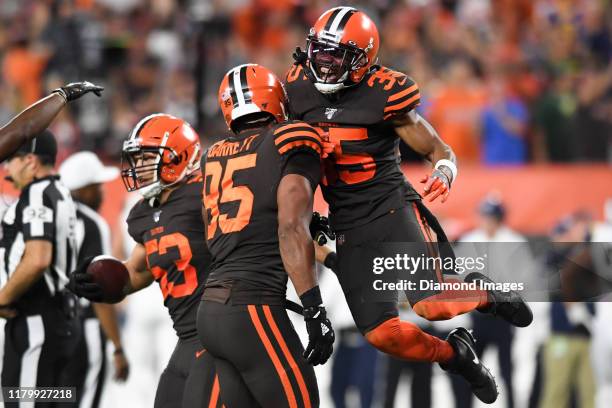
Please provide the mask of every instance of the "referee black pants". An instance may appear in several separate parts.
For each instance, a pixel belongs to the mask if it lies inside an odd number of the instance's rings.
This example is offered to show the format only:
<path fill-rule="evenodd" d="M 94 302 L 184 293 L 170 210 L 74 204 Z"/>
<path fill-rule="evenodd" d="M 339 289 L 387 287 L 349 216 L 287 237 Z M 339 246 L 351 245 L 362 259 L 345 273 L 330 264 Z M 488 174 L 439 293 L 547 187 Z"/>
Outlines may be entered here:
<path fill-rule="evenodd" d="M 283 305 L 258 305 L 225 304 L 212 301 L 203 300 L 199 306 L 197 323 L 199 336 L 202 344 L 214 358 L 216 371 L 219 379 L 220 397 L 226 408 L 315 408 L 319 406 L 318 388 L 313 367 L 303 357 L 303 348 Z"/>
<path fill-rule="evenodd" d="M 82 335 L 78 344 L 75 355 L 71 359 L 65 371 L 66 378 L 65 383 L 76 387 L 77 395 L 77 406 L 80 408 L 96 408 L 99 406 L 104 386 L 106 374 L 106 337 L 100 325 L 98 318 L 94 317 L 81 318 L 81 325 Z"/>
<path fill-rule="evenodd" d="M 74 357 L 81 334 L 79 319 L 75 317 L 68 317 L 60 307 L 51 306 L 37 314 L 29 315 L 21 314 L 7 321 L 5 328 L 5 340 L 2 366 L 1 383 L 3 387 L 47 387 L 74 386 L 65 382 L 64 370 L 69 361 Z M 55 403 L 39 403 L 34 407 L 44 407 L 51 406 Z M 5 403 L 6 408 L 17 407 L 18 403 Z"/>

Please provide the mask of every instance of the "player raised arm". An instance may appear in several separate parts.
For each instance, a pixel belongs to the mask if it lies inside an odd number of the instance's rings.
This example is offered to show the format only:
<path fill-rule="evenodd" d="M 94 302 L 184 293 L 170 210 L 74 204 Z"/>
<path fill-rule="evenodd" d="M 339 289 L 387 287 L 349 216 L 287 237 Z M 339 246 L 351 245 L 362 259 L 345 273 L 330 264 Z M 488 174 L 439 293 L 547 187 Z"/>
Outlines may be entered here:
<path fill-rule="evenodd" d="M 457 175 L 456 156 L 450 147 L 443 142 L 431 124 L 430 124 L 414 110 L 410 111 L 398 117 L 393 120 L 396 132 L 405 143 L 428 160 L 434 165 L 434 169 L 431 175 L 424 176 L 420 183 L 425 183 L 424 190 L 424 198 L 428 198 L 430 203 L 440 196 L 443 203 L 448 199 L 452 182 L 456 179 Z"/>
<path fill-rule="evenodd" d="M 53 120 L 66 104 L 71 101 L 79 98 L 87 93 L 92 92 L 99 96 L 104 88 L 93 84 L 89 82 L 79 82 L 69 84 L 55 90 L 48 96 L 38 101 L 26 109 L 15 117 L 7 124 L 0 129 L 0 162 L 3 161 L 13 154 L 20 146 L 27 142 L 47 128 Z"/>

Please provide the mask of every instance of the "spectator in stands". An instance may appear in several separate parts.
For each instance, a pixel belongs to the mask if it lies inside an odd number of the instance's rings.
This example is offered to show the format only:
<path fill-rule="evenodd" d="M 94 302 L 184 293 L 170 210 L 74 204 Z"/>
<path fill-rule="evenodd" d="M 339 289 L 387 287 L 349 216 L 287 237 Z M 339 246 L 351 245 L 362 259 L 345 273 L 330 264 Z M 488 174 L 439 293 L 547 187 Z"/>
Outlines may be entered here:
<path fill-rule="evenodd" d="M 475 77 L 470 63 L 464 59 L 456 59 L 451 61 L 445 73 L 445 82 L 437 94 L 433 96 L 429 110 L 429 120 L 437 130 L 443 140 L 452 147 L 457 157 L 462 163 L 478 161 L 480 152 L 479 145 L 479 121 L 483 110 L 485 99 L 485 94 L 479 82 Z"/>
<path fill-rule="evenodd" d="M 572 160 L 575 148 L 572 144 L 573 122 L 576 109 L 576 97 L 572 87 L 573 82 L 571 73 L 562 72 L 553 77 L 545 92 L 536 100 L 534 107 L 535 138 L 543 145 L 545 158 L 553 162 L 568 162 Z"/>
<path fill-rule="evenodd" d="M 511 95 L 503 78 L 496 75 L 490 82 L 488 100 L 482 116 L 482 161 L 487 164 L 524 164 L 527 160 L 526 128 L 528 123 L 527 107 L 518 97 Z"/>

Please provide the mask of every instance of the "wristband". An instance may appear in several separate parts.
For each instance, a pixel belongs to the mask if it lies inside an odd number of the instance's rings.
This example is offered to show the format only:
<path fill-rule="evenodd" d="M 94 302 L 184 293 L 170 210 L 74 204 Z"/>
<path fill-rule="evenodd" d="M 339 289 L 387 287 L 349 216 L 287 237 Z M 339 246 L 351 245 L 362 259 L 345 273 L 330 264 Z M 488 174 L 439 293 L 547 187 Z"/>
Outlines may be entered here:
<path fill-rule="evenodd" d="M 114 350 L 113 355 L 122 354 L 124 354 L 124 351 L 122 347 L 119 347 Z"/>
<path fill-rule="evenodd" d="M 450 160 L 445 159 L 441 159 L 435 164 L 434 168 L 437 169 L 441 166 L 445 166 L 449 168 L 452 174 L 452 178 L 451 182 L 455 181 L 457 177 L 458 171 L 456 164 Z"/>
<path fill-rule="evenodd" d="M 63 97 L 63 98 L 66 104 L 68 102 L 68 98 L 66 93 L 63 89 L 59 88 L 51 92 L 57 94 Z"/>
<path fill-rule="evenodd" d="M 303 293 L 300 297 L 301 302 L 304 309 L 307 309 L 312 307 L 316 307 L 322 304 L 322 299 L 320 291 L 319 286 L 317 285 Z"/>
<path fill-rule="evenodd" d="M 337 273 L 337 253 L 335 252 L 330 252 L 325 258 L 323 263 L 325 267 L 326 267 L 332 270 L 333 272 Z"/>

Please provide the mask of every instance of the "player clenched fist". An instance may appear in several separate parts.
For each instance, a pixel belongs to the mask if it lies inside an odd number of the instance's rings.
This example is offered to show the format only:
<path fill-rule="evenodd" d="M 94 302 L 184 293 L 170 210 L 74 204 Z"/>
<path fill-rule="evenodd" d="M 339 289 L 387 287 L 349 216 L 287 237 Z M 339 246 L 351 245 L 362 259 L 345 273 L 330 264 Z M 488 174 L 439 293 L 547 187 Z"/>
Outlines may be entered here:
<path fill-rule="evenodd" d="M 300 299 L 304 308 L 303 312 L 309 339 L 308 345 L 303 355 L 306 360 L 314 366 L 325 363 L 331 355 L 333 351 L 333 345 L 335 338 L 335 334 L 330 321 L 326 315 L 326 311 L 322 304 L 321 294 L 318 286 L 315 286 L 300 296 Z"/>
<path fill-rule="evenodd" d="M 455 163 L 449 160 L 441 160 L 436 163 L 434 170 L 431 175 L 423 177 L 420 182 L 425 184 L 423 190 L 423 197 L 428 199 L 429 202 L 433 202 L 437 197 L 442 196 L 441 201 L 442 203 L 446 202 L 450 193 L 450 189 L 452 182 L 456 177 L 457 173 L 457 169 Z"/>

